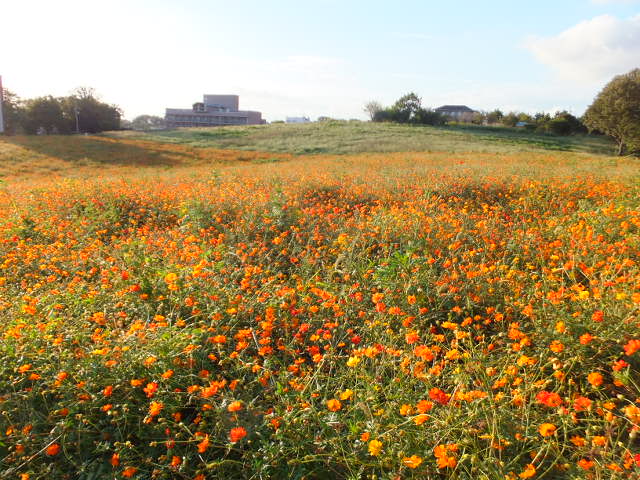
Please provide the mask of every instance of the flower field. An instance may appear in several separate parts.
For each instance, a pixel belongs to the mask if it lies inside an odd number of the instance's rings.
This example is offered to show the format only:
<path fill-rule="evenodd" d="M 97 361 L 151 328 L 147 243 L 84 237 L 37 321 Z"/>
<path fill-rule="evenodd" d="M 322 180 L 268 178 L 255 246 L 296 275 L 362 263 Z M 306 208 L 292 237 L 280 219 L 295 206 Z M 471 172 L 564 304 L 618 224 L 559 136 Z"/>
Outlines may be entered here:
<path fill-rule="evenodd" d="M 635 161 L 565 154 L 393 153 L 301 157 L 230 151 L 192 165 L 152 170 L 150 161 L 141 175 L 129 163 L 89 179 L 12 178 L 0 190 L 0 478 L 27 479 L 399 479 L 637 478 L 640 474 L 640 184 Z"/>

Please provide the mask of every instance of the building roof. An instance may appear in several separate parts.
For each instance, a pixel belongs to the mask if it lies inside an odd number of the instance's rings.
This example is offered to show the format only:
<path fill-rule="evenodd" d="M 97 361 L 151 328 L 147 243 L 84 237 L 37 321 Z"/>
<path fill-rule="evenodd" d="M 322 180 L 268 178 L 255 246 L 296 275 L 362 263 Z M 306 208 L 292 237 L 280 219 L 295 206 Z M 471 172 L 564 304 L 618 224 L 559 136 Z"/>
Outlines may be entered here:
<path fill-rule="evenodd" d="M 435 109 L 436 112 L 444 111 L 451 112 L 473 112 L 475 111 L 465 105 L 445 105 Z"/>

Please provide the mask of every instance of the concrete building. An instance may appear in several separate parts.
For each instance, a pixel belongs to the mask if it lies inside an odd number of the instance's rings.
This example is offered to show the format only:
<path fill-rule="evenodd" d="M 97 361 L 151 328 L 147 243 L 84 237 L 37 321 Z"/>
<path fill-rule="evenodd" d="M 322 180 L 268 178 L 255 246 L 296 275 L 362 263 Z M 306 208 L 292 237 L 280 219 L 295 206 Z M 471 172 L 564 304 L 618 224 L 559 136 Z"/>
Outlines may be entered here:
<path fill-rule="evenodd" d="M 191 109 L 178 109 L 166 108 L 165 121 L 168 128 L 183 127 L 199 127 L 233 125 L 256 125 L 265 123 L 262 118 L 261 112 L 253 111 L 243 111 L 239 110 L 239 96 L 235 95 L 203 95 L 203 101 L 194 103 Z"/>

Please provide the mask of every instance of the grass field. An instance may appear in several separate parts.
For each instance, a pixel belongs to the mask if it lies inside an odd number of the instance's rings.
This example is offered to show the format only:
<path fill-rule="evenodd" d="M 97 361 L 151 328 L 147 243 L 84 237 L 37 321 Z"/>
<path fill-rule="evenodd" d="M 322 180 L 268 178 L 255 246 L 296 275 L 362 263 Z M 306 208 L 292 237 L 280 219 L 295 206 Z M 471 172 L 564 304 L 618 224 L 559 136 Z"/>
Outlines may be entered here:
<path fill-rule="evenodd" d="M 271 128 L 237 129 L 237 144 L 226 144 L 222 128 L 199 142 L 198 131 L 165 132 L 133 138 L 132 134 L 97 137 L 12 137 L 0 139 L 0 378 L 0 478 L 15 479 L 405 479 L 629 479 L 640 475 L 640 324 L 640 177 L 635 159 L 603 156 L 585 143 L 561 151 L 482 137 L 484 133 L 386 128 L 374 142 L 375 126 L 346 125 L 334 138 L 312 133 L 308 138 L 279 138 Z M 362 138 L 349 140 L 350 128 L 365 128 Z M 250 137 L 271 132 L 271 139 Z"/>
<path fill-rule="evenodd" d="M 117 138 L 131 138 L 173 143 L 198 147 L 206 147 L 302 154 L 346 154 L 368 152 L 391 152 L 422 151 L 455 153 L 472 151 L 490 153 L 510 153 L 535 150 L 580 152 L 612 155 L 614 151 L 613 142 L 603 137 L 580 135 L 566 137 L 531 133 L 521 129 L 498 127 L 466 126 L 462 125 L 445 127 L 417 126 L 350 121 L 329 121 L 306 124 L 276 124 L 260 126 L 186 129 L 150 132 L 119 132 L 111 134 Z"/>

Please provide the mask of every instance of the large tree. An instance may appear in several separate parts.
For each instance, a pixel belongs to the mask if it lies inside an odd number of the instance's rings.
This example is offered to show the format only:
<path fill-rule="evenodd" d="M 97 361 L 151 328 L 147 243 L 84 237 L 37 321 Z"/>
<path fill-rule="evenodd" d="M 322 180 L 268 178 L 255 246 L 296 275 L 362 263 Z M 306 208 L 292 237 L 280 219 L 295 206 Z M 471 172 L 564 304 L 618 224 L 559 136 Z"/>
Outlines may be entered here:
<path fill-rule="evenodd" d="M 370 101 L 364 105 L 364 110 L 370 117 L 370 121 L 374 121 L 378 112 L 382 111 L 384 108 L 379 102 L 375 101 Z"/>
<path fill-rule="evenodd" d="M 597 96 L 584 115 L 583 122 L 591 131 L 599 131 L 613 138 L 617 143 L 617 152 L 619 156 L 627 152 L 640 152 L 640 69 L 635 69 L 627 73 L 614 77 Z"/>
<path fill-rule="evenodd" d="M 392 110 L 395 115 L 394 120 L 402 123 L 406 123 L 414 121 L 416 116 L 421 109 L 421 98 L 413 92 L 411 92 L 401 97 L 400 97 L 392 107 Z"/>
<path fill-rule="evenodd" d="M 25 112 L 23 126 L 27 134 L 45 133 L 49 134 L 56 133 L 69 133 L 70 129 L 69 123 L 65 117 L 60 100 L 50 96 L 46 96 L 28 100 L 25 103 Z"/>
<path fill-rule="evenodd" d="M 122 113 L 119 107 L 102 102 L 100 100 L 94 89 L 89 87 L 78 87 L 73 91 L 71 96 L 65 97 L 62 101 L 65 116 L 72 125 L 71 130 L 75 131 L 76 129 L 83 133 L 95 133 L 107 130 L 116 130 L 120 128 L 120 120 Z"/>

